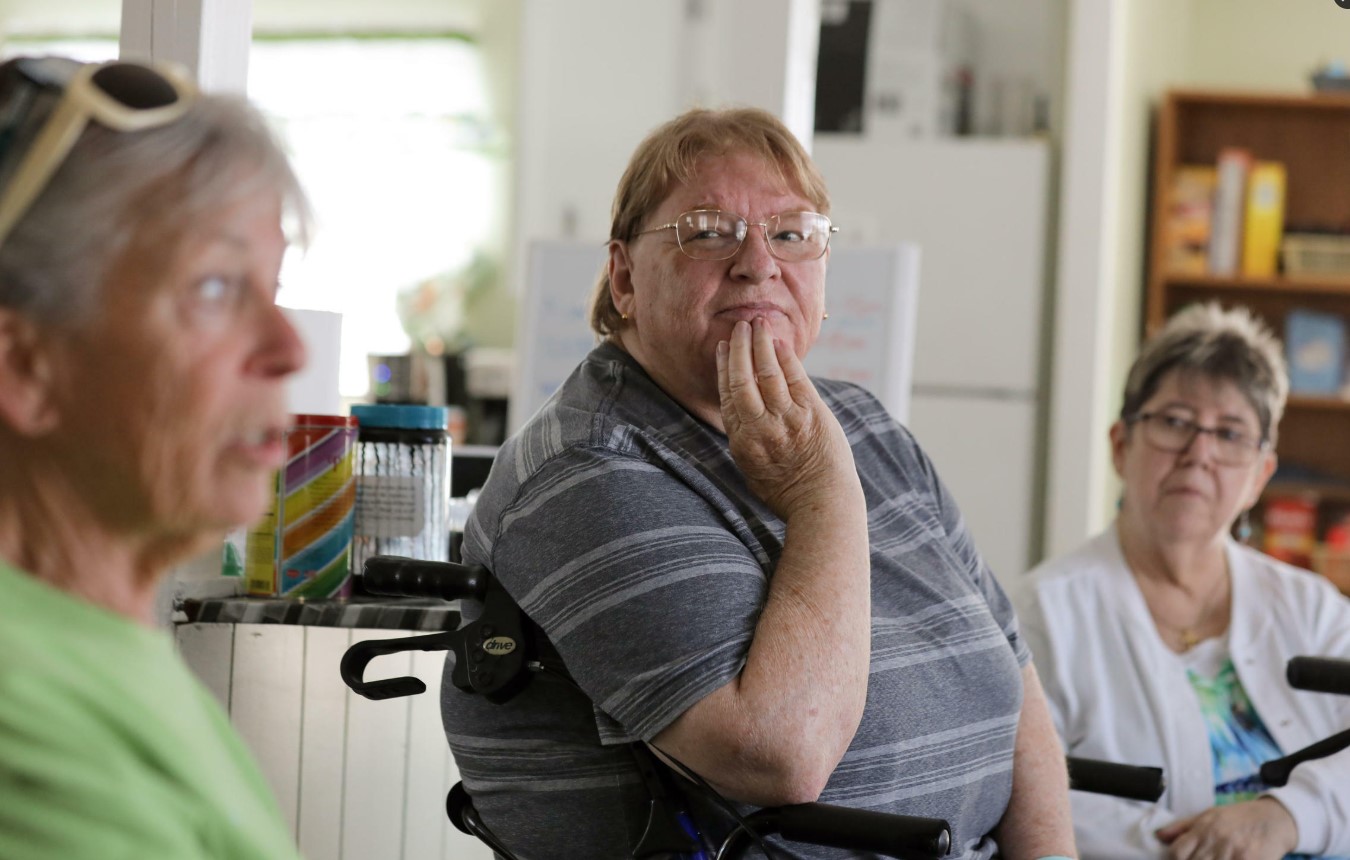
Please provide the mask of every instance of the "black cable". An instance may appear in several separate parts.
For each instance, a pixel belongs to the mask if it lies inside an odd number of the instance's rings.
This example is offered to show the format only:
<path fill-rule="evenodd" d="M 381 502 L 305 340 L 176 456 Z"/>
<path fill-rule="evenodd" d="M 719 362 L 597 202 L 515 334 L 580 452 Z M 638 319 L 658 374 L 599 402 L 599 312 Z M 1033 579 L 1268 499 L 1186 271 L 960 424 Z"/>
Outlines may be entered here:
<path fill-rule="evenodd" d="M 677 775 L 682 777 L 698 788 L 704 798 L 719 808 L 736 822 L 750 837 L 759 848 L 767 860 L 772 860 L 776 855 L 767 844 L 764 839 L 730 802 L 693 770 L 672 755 L 656 747 L 653 747 Z"/>
<path fill-rule="evenodd" d="M 678 759 L 665 751 L 653 746 L 652 749 L 659 752 L 659 758 L 663 760 L 672 771 L 689 782 L 700 791 L 704 800 L 719 808 L 745 830 L 759 848 L 767 860 L 772 860 L 776 855 L 770 848 L 759 833 L 754 829 L 729 800 L 724 797 L 698 774 Z M 537 660 L 529 663 L 528 668 L 540 673 L 549 675 L 570 685 L 580 693 L 585 694 L 578 684 L 564 669 L 560 671 L 542 660 Z"/>

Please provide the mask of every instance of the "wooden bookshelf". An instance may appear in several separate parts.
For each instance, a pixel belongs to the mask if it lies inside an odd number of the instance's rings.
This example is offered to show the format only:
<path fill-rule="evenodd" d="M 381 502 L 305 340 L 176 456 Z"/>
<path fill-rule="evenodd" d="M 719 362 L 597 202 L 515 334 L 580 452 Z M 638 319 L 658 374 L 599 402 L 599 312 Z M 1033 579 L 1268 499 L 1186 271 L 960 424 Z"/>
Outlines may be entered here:
<path fill-rule="evenodd" d="M 1248 149 L 1255 159 L 1282 162 L 1286 168 L 1285 223 L 1287 231 L 1350 231 L 1350 95 L 1305 96 L 1185 90 L 1169 92 L 1158 111 L 1152 170 L 1145 318 L 1148 333 L 1156 330 L 1172 313 L 1193 302 L 1216 300 L 1227 306 L 1244 305 L 1262 317 L 1283 338 L 1287 314 L 1296 307 L 1339 315 L 1350 324 L 1350 273 L 1260 277 L 1222 277 L 1168 271 L 1165 250 L 1168 199 L 1181 166 L 1215 164 L 1220 150 L 1228 146 Z M 1350 401 L 1336 397 L 1292 396 L 1280 426 L 1277 450 L 1281 463 L 1299 467 L 1293 474 L 1318 476 L 1316 480 L 1274 482 L 1267 493 L 1315 493 L 1326 511 L 1350 505 Z"/>
<path fill-rule="evenodd" d="M 1316 296 L 1325 295 L 1350 298 L 1350 278 L 1301 276 L 1294 277 L 1281 275 L 1269 278 L 1225 277 L 1206 275 L 1191 275 L 1163 274 L 1164 287 L 1174 291 L 1191 290 L 1242 293 L 1272 293 L 1293 296 Z"/>
<path fill-rule="evenodd" d="M 1146 304 L 1146 319 L 1149 330 L 1155 330 L 1174 310 L 1193 301 L 1214 298 L 1227 302 L 1250 304 L 1282 332 L 1284 312 L 1294 306 L 1350 311 L 1350 273 L 1343 277 L 1317 276 L 1249 278 L 1168 273 L 1162 251 L 1166 227 L 1163 209 L 1180 166 L 1214 164 L 1221 149 L 1230 146 L 1245 147 L 1258 159 L 1283 162 L 1287 171 L 1285 224 L 1295 227 L 1350 231 L 1350 95 L 1303 96 L 1185 90 L 1169 92 L 1159 110 L 1153 166 Z"/>
<path fill-rule="evenodd" d="M 1350 485 L 1328 484 L 1282 480 L 1272 482 L 1268 487 L 1267 494 L 1278 495 L 1308 495 L 1313 496 L 1324 502 L 1331 502 L 1339 504 L 1350 504 Z"/>
<path fill-rule="evenodd" d="M 1332 397 L 1294 395 L 1290 397 L 1287 403 L 1286 412 L 1313 411 L 1350 412 L 1350 400 Z"/>

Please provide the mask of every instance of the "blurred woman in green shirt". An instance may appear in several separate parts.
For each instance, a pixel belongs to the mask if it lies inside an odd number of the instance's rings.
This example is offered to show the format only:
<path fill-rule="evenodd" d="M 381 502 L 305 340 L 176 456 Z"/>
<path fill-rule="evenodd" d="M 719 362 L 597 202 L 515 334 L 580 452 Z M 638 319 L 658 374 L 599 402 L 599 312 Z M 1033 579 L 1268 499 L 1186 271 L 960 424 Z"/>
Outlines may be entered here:
<path fill-rule="evenodd" d="M 262 515 L 273 471 L 282 463 L 286 378 L 304 364 L 304 347 L 274 301 L 286 238 L 282 215 L 306 219 L 303 195 L 288 163 L 257 112 L 239 99 L 203 95 L 174 71 L 130 63 L 87 65 L 56 57 L 27 58 L 0 64 L 0 712 L 0 858 L 91 858 L 296 858 L 296 848 L 266 783 L 219 706 L 188 671 L 154 616 L 157 586 L 171 566 L 216 544 L 226 530 Z"/>

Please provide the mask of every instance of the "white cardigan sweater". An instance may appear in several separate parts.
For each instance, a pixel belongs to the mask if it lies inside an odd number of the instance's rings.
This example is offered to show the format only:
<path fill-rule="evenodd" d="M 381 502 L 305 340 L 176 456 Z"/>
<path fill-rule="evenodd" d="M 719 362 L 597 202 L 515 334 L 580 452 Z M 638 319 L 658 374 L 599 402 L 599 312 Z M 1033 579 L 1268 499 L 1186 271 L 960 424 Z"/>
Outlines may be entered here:
<path fill-rule="evenodd" d="M 1078 847 L 1083 858 L 1159 858 L 1166 851 L 1153 832 L 1165 823 L 1210 809 L 1215 799 L 1210 746 L 1200 707 L 1179 657 L 1164 644 L 1122 554 L 1114 525 L 1072 553 L 1040 565 L 1012 588 L 1023 635 L 1032 651 L 1058 729 L 1070 755 L 1164 768 L 1168 789 L 1156 805 L 1075 791 L 1072 798 Z M 1325 580 L 1230 541 L 1227 550 L 1233 582 L 1229 649 L 1236 672 L 1261 719 L 1285 755 L 1350 727 L 1350 697 L 1291 690 L 1283 678 L 1288 658 L 1303 655 L 1350 658 L 1350 602 Z M 1288 786 L 1268 791 L 1287 807 L 1298 825 L 1298 853 L 1350 856 L 1350 750 L 1295 767 Z"/>

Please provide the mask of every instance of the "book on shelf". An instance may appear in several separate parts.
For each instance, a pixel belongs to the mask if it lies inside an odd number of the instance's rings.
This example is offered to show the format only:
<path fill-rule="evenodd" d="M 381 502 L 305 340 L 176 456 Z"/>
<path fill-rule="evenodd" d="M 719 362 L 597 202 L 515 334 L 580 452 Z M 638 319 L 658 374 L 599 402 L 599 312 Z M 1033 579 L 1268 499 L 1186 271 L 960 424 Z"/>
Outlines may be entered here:
<path fill-rule="evenodd" d="M 1276 274 L 1279 251 L 1284 225 L 1286 173 L 1283 163 L 1271 161 L 1258 161 L 1251 165 L 1247 180 L 1242 247 L 1242 275 L 1250 277 L 1269 277 Z"/>
<path fill-rule="evenodd" d="M 1333 397 L 1339 393 L 1345 361 L 1346 333 L 1345 321 L 1339 315 L 1301 308 L 1293 308 L 1287 314 L 1285 322 L 1285 347 L 1291 393 Z"/>
<path fill-rule="evenodd" d="M 1179 165 L 1174 173 L 1166 204 L 1163 237 L 1163 255 L 1165 270 L 1171 274 L 1202 275 L 1208 271 L 1208 256 L 1217 173 L 1214 165 Z"/>
<path fill-rule="evenodd" d="M 1250 151 L 1235 147 L 1224 147 L 1218 154 L 1216 165 L 1217 179 L 1215 193 L 1211 237 L 1208 259 L 1210 273 L 1217 276 L 1232 276 L 1238 274 L 1243 234 L 1243 223 L 1246 205 L 1246 186 L 1252 160 Z"/>

